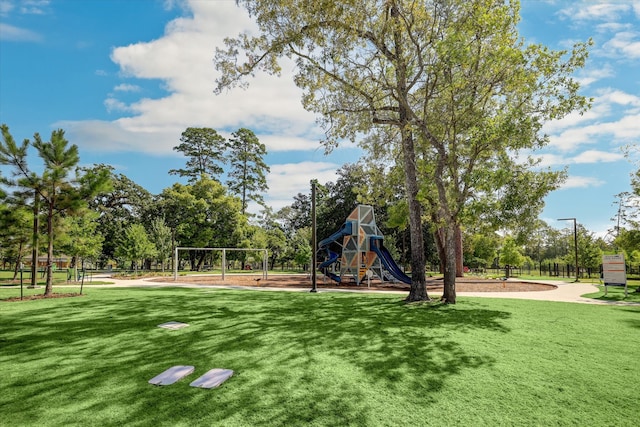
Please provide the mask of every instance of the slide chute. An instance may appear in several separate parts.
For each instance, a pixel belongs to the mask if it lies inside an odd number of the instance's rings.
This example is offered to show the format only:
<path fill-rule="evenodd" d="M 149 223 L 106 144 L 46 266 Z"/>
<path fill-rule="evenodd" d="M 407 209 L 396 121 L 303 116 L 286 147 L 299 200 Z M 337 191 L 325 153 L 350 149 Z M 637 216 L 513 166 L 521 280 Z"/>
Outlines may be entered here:
<path fill-rule="evenodd" d="M 395 262 L 387 249 L 383 244 L 383 238 L 380 236 L 371 236 L 370 241 L 370 249 L 375 252 L 381 261 L 384 267 L 393 277 L 402 282 L 407 284 L 411 284 L 411 278 L 405 274 Z"/>
<path fill-rule="evenodd" d="M 352 234 L 352 222 L 345 222 L 340 229 L 328 237 L 322 240 L 318 244 L 318 252 L 324 252 L 325 256 L 325 260 L 318 266 L 319 270 L 328 277 L 337 282 L 341 282 L 341 277 L 333 272 L 328 271 L 329 267 L 340 258 L 340 254 L 330 250 L 330 245 L 335 242 L 339 242 L 344 237 Z"/>

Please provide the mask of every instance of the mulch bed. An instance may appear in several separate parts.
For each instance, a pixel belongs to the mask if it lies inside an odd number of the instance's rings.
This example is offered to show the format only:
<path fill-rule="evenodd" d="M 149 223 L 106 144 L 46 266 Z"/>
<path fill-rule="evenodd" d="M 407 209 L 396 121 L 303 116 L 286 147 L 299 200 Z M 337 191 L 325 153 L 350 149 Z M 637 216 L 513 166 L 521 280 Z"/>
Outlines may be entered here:
<path fill-rule="evenodd" d="M 190 283 L 218 285 L 266 287 L 287 287 L 298 288 L 311 287 L 311 281 L 309 277 L 304 275 L 284 275 L 270 274 L 266 280 L 260 275 L 237 275 L 227 274 L 223 282 L 221 275 L 203 276 L 178 276 L 178 283 Z M 554 285 L 492 279 L 472 278 L 456 278 L 456 292 L 521 292 L 544 291 L 555 289 Z M 409 285 L 401 283 L 382 283 L 377 280 L 372 280 L 369 288 L 366 282 L 358 286 L 354 283 L 343 283 L 339 284 L 323 277 L 320 273 L 317 277 L 317 289 L 384 290 L 409 290 Z M 428 279 L 426 289 L 430 292 L 443 291 L 442 279 Z M 166 282 L 167 278 L 154 280 Z"/>
<path fill-rule="evenodd" d="M 270 274 L 266 280 L 261 275 L 239 275 L 227 274 L 223 282 L 221 275 L 201 276 L 178 276 L 178 283 L 192 283 L 202 285 L 225 285 L 230 286 L 292 288 L 311 288 L 311 279 L 305 275 L 286 275 Z M 456 278 L 456 292 L 525 292 L 546 291 L 556 289 L 554 285 L 493 279 L 471 278 Z M 383 291 L 409 291 L 409 285 L 401 283 L 383 283 L 378 280 L 372 280 L 369 287 L 366 282 L 359 286 L 354 283 L 337 283 L 325 278 L 320 273 L 317 277 L 317 286 L 318 290 L 327 289 L 340 289 L 360 291 L 374 290 Z M 28 301 L 49 298 L 65 298 L 83 296 L 85 295 L 77 293 L 55 293 L 46 297 L 42 294 L 31 295 L 22 297 L 14 297 L 0 300 L 2 302 Z M 427 292 L 439 293 L 443 291 L 442 279 L 427 279 Z M 167 283 L 170 279 L 166 277 L 152 279 L 151 281 Z"/>
<path fill-rule="evenodd" d="M 41 294 L 25 296 L 21 299 L 20 297 L 14 297 L 5 299 L 1 299 L 0 301 L 5 302 L 9 302 L 24 301 L 44 299 L 55 298 L 66 298 L 73 297 L 84 296 L 83 294 L 75 293 L 53 293 L 48 296 Z"/>

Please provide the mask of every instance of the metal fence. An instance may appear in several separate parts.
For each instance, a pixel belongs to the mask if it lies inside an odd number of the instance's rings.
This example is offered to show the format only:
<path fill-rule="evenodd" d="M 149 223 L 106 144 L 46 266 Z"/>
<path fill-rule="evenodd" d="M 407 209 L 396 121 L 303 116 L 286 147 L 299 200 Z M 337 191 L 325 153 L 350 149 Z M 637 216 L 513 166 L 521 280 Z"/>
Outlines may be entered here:
<path fill-rule="evenodd" d="M 544 263 L 539 265 L 526 265 L 522 267 L 509 267 L 509 276 L 531 275 L 535 275 L 551 277 L 566 278 L 576 277 L 575 266 L 570 264 L 550 263 Z M 586 268 L 580 267 L 579 274 L 579 278 L 599 278 L 602 274 L 602 264 L 597 268 Z M 501 275 L 506 276 L 506 267 L 499 268 L 477 269 L 472 269 L 470 273 L 481 273 L 495 275 Z M 640 264 L 626 265 L 627 277 L 631 279 L 640 279 Z"/>

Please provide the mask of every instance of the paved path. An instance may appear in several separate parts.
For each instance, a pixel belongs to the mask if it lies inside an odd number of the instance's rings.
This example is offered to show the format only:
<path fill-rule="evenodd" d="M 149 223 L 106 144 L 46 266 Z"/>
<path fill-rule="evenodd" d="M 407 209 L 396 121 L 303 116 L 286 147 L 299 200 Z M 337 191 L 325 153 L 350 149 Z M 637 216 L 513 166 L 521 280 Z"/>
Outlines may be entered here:
<path fill-rule="evenodd" d="M 545 291 L 513 292 L 457 292 L 458 296 L 464 297 L 468 296 L 473 297 L 504 298 L 549 301 L 581 303 L 603 305 L 640 306 L 640 303 L 620 301 L 608 301 L 585 298 L 580 295 L 597 292 L 598 288 L 590 283 L 567 283 L 562 281 L 544 280 L 537 280 L 531 282 L 555 285 L 556 289 Z M 101 287 L 169 287 L 204 288 L 215 288 L 245 290 L 278 291 L 309 292 L 309 287 L 299 288 L 235 286 L 231 285 L 219 285 L 203 284 L 174 281 L 168 278 L 166 282 L 160 282 L 155 279 L 117 279 L 107 275 L 94 275 L 92 279 L 110 281 L 114 283 L 107 285 L 95 285 Z M 406 294 L 406 291 L 377 291 L 338 289 L 322 289 L 322 292 L 362 292 L 402 294 Z M 85 282 L 85 286 L 93 286 L 89 283 Z M 437 294 L 431 296 L 441 296 Z"/>

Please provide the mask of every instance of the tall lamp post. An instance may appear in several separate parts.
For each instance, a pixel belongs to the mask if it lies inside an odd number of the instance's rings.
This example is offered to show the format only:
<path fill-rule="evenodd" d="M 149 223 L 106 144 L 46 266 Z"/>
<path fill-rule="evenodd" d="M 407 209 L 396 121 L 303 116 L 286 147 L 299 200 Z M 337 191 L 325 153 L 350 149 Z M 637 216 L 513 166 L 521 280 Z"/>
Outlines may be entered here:
<path fill-rule="evenodd" d="M 557 220 L 562 221 L 573 221 L 574 227 L 574 242 L 575 258 L 576 274 L 576 278 L 575 282 L 579 282 L 579 273 L 578 254 L 578 250 L 577 229 L 577 225 L 576 218 L 562 218 Z"/>
<path fill-rule="evenodd" d="M 311 202 L 312 236 L 312 258 L 311 277 L 312 287 L 310 292 L 315 293 L 317 292 L 317 277 L 316 273 L 317 255 L 317 234 L 316 211 L 316 180 L 311 180 L 312 187 Z"/>

